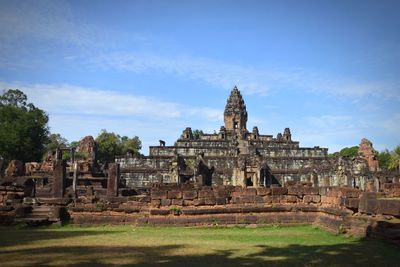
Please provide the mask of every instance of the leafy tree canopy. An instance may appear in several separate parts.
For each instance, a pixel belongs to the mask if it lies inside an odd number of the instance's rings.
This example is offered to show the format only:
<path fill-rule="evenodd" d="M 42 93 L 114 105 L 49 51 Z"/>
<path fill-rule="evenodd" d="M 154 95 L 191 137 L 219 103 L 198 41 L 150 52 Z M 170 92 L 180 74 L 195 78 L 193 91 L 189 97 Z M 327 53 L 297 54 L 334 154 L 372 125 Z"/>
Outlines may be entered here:
<path fill-rule="evenodd" d="M 21 91 L 17 89 L 9 89 L 0 96 L 0 154 L 5 160 L 7 162 L 13 159 L 21 160 L 25 162 L 34 161 L 40 161 L 44 152 L 48 137 L 48 115 L 42 110 L 27 102 L 27 96 Z"/>
<path fill-rule="evenodd" d="M 204 134 L 202 130 L 196 129 L 193 131 L 193 135 L 194 139 L 199 139 L 201 135 L 202 135 Z"/>
<path fill-rule="evenodd" d="M 391 159 L 391 155 L 389 151 L 387 150 L 384 151 L 379 153 L 378 156 L 379 167 L 383 169 L 388 169 Z"/>
<path fill-rule="evenodd" d="M 388 168 L 392 170 L 396 170 L 397 169 L 400 173 L 400 145 L 398 145 L 390 154 L 391 156 L 390 161 L 388 167 Z"/>
<path fill-rule="evenodd" d="M 23 109 L 25 109 L 29 106 L 33 106 L 33 104 L 27 104 L 27 97 L 23 92 L 18 89 L 10 89 L 6 91 L 0 96 L 0 106 L 11 106 Z"/>
<path fill-rule="evenodd" d="M 346 147 L 342 149 L 339 153 L 341 156 L 356 157 L 358 155 L 358 151 L 359 147 L 358 146 L 355 146 L 351 147 Z"/>
<path fill-rule="evenodd" d="M 47 142 L 46 147 L 45 146 L 47 152 L 56 150 L 56 148 L 64 148 L 69 146 L 68 140 L 64 138 L 59 134 L 57 133 L 53 133 L 49 134 Z"/>
<path fill-rule="evenodd" d="M 132 138 L 125 136 L 121 136 L 112 132 L 108 132 L 103 128 L 95 140 L 97 147 L 97 157 L 99 161 L 103 163 L 110 162 L 114 161 L 116 155 L 120 155 L 128 153 L 128 152 L 134 154 L 138 155 L 141 148 L 141 142 L 139 137 L 135 136 Z"/>

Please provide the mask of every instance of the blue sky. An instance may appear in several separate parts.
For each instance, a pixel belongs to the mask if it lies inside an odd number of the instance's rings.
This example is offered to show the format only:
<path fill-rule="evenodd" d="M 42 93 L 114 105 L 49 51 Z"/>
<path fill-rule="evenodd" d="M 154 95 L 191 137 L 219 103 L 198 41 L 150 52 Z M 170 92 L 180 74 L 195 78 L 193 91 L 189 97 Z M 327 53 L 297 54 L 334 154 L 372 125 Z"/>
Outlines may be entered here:
<path fill-rule="evenodd" d="M 101 128 L 130 136 L 138 135 L 143 142 L 143 153 L 147 153 L 147 146 L 157 144 L 161 138 L 171 146 L 186 126 L 212 133 L 223 124 L 223 110 L 230 91 L 236 84 L 243 94 L 249 114 L 248 130 L 257 125 L 261 133 L 275 135 L 286 127 L 291 128 L 293 138 L 303 146 L 327 146 L 332 153 L 346 146 L 358 145 L 363 137 L 370 139 L 378 150 L 391 149 L 400 142 L 400 1 L 206 1 L 12 1 L 0 0 L 0 89 L 19 88 L 27 93 L 30 100 L 49 114 L 51 131 L 59 133 L 72 142 L 86 135 L 97 135 Z"/>

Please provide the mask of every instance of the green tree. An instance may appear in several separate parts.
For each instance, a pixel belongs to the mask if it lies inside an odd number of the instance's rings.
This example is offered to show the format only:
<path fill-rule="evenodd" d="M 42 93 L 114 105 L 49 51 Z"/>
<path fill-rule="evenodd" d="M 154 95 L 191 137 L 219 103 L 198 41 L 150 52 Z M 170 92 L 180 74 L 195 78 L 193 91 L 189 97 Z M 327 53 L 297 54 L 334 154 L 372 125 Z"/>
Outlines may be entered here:
<path fill-rule="evenodd" d="M 107 132 L 104 128 L 100 133 L 95 140 L 97 147 L 97 159 L 102 163 L 114 161 L 116 155 L 120 155 L 125 154 L 128 152 L 135 154 L 139 154 L 141 147 L 141 143 L 140 138 L 136 136 L 132 138 L 129 138 L 126 136 L 121 137 L 121 136 L 112 132 Z"/>
<path fill-rule="evenodd" d="M 383 169 L 388 169 L 390 163 L 391 157 L 391 155 L 389 151 L 387 150 L 384 151 L 379 153 L 378 156 L 379 167 Z"/>
<path fill-rule="evenodd" d="M 78 148 L 77 147 L 79 146 L 80 142 L 78 141 L 73 141 L 70 143 L 70 147 Z"/>
<path fill-rule="evenodd" d="M 18 89 L 10 89 L 6 91 L 0 96 L 0 105 L 7 106 L 11 106 L 23 109 L 26 109 L 27 105 L 27 97 L 23 92 Z"/>
<path fill-rule="evenodd" d="M 359 147 L 358 146 L 355 146 L 351 147 L 346 147 L 342 149 L 339 153 L 341 156 L 356 157 L 358 155 L 358 151 Z"/>
<path fill-rule="evenodd" d="M 122 136 L 124 137 L 121 137 L 121 146 L 122 146 L 121 150 L 122 154 L 131 153 L 135 155 L 138 155 L 141 148 L 142 147 L 141 142 L 138 136 L 134 136 L 133 138 L 130 138 L 126 136 Z"/>
<path fill-rule="evenodd" d="M 202 136 L 204 134 L 202 130 L 196 129 L 193 131 L 193 135 L 194 139 L 199 139 L 201 135 Z"/>
<path fill-rule="evenodd" d="M 0 154 L 4 159 L 6 163 L 13 159 L 18 159 L 25 162 L 34 161 L 40 161 L 45 150 L 45 144 L 47 143 L 48 133 L 48 115 L 42 110 L 36 107 L 31 103 L 27 103 L 27 97 L 22 91 L 10 89 L 2 94 L 0 97 Z"/>
<path fill-rule="evenodd" d="M 391 156 L 389 164 L 389 169 L 394 170 L 396 170 L 396 168 L 399 172 L 400 174 L 400 145 L 399 145 L 391 152 Z"/>
<path fill-rule="evenodd" d="M 45 145 L 46 152 L 56 150 L 56 148 L 64 148 L 69 146 L 68 140 L 62 137 L 60 134 L 56 133 L 52 133 L 50 134 L 49 134 L 46 146 Z"/>
<path fill-rule="evenodd" d="M 122 153 L 120 140 L 120 136 L 112 132 L 107 132 L 104 128 L 96 138 L 95 140 L 97 147 L 97 159 L 101 162 L 109 162 L 114 161 L 116 155 L 120 154 Z"/>

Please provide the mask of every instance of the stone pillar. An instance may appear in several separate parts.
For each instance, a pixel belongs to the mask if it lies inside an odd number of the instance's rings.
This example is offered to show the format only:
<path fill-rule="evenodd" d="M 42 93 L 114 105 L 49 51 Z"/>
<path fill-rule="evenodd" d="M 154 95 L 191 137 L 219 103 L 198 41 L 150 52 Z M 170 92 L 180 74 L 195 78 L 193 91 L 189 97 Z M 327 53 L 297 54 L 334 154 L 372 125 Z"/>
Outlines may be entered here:
<path fill-rule="evenodd" d="M 74 198 L 78 197 L 77 196 L 77 192 L 76 191 L 78 179 L 78 162 L 73 162 L 73 182 L 72 186 L 73 188 Z"/>
<path fill-rule="evenodd" d="M 107 190 L 107 197 L 117 197 L 118 195 L 119 174 L 119 164 L 115 163 L 109 163 L 108 167 L 108 171 Z"/>
<path fill-rule="evenodd" d="M 239 180 L 241 184 L 239 185 L 242 186 L 244 188 L 248 187 L 247 186 L 246 184 L 247 174 L 246 170 L 240 170 L 239 173 Z"/>
<path fill-rule="evenodd" d="M 75 161 L 75 156 L 76 148 L 72 147 L 70 150 L 71 160 L 72 163 L 76 162 Z"/>
<path fill-rule="evenodd" d="M 380 180 L 377 178 L 375 178 L 374 181 L 375 191 L 378 192 L 380 191 Z"/>
<path fill-rule="evenodd" d="M 260 187 L 260 176 L 261 170 L 257 169 L 253 175 L 253 187 Z"/>
<path fill-rule="evenodd" d="M 323 186 L 330 186 L 331 185 L 330 180 L 331 180 L 329 176 L 325 176 L 323 179 Z"/>
<path fill-rule="evenodd" d="M 66 168 L 65 161 L 61 160 L 57 160 L 54 162 L 53 181 L 53 197 L 56 198 L 63 198 L 65 192 L 66 180 Z"/>
<path fill-rule="evenodd" d="M 313 173 L 311 174 L 311 178 L 313 186 L 314 187 L 319 187 L 319 175 L 315 174 L 317 173 Z"/>

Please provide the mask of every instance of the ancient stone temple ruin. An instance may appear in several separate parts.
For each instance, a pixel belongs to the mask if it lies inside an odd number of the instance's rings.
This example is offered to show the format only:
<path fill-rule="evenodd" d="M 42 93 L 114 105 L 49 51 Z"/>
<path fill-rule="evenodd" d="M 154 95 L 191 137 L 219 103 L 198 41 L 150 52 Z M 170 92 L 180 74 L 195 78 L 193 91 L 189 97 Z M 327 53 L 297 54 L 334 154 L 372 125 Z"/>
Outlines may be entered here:
<path fill-rule="evenodd" d="M 121 165 L 121 178 L 127 187 L 145 187 L 155 182 L 170 183 L 183 183 L 187 181 L 193 181 L 205 185 L 226 185 L 264 187 L 273 184 L 284 185 L 287 180 L 312 182 L 315 186 L 344 185 L 363 187 L 369 176 L 368 163 L 371 170 L 376 170 L 377 161 L 373 159 L 367 144 L 360 147 L 368 160 L 360 157 L 355 160 L 343 158 L 328 158 L 328 149 L 317 146 L 311 148 L 301 147 L 298 141 L 293 141 L 290 129 L 286 128 L 275 136 L 260 134 L 258 129 L 255 125 L 250 132 L 247 128 L 248 115 L 244 100 L 238 88 L 234 87 L 227 101 L 224 112 L 224 125 L 220 127 L 219 133 L 194 136 L 190 127 L 186 128 L 174 146 L 165 146 L 165 142 L 161 141 L 159 146 L 151 146 L 149 156 L 124 156 L 118 157 L 115 162 Z"/>
<path fill-rule="evenodd" d="M 257 127 L 247 130 L 247 109 L 239 91 L 235 86 L 228 99 L 224 113 L 224 124 L 216 134 L 197 134 L 187 127 L 174 146 L 168 146 L 160 139 L 160 145 L 151 147 L 149 156 L 123 155 L 104 165 L 99 165 L 96 158 L 96 143 L 92 136 L 84 137 L 77 148 L 59 148 L 47 156 L 43 162 L 32 162 L 24 163 L 16 159 L 11 161 L 0 184 L 0 223 L 9 225 L 23 223 L 32 225 L 71 222 L 75 224 L 111 223 L 141 225 L 178 225 L 185 226 L 218 225 L 275 224 L 312 224 L 333 232 L 346 232 L 356 236 L 381 238 L 399 241 L 400 197 L 399 173 L 388 174 L 379 169 L 375 151 L 370 141 L 362 139 L 357 157 L 328 156 L 326 147 L 301 148 L 298 141 L 293 141 L 289 127 L 275 136 L 260 134 Z M 62 154 L 69 151 L 71 156 L 67 161 Z"/>

